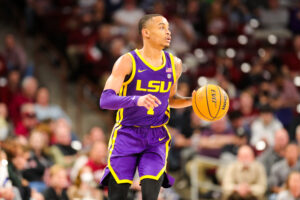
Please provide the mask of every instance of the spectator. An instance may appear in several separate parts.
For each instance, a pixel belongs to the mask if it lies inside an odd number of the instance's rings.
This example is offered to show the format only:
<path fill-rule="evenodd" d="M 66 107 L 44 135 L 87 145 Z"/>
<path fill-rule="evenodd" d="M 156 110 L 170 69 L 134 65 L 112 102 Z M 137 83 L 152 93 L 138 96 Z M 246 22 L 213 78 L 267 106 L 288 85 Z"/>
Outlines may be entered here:
<path fill-rule="evenodd" d="M 110 60 L 114 62 L 115 61 L 123 54 L 128 51 L 126 48 L 125 40 L 122 38 L 115 38 L 115 39 L 111 41 L 109 52 L 109 54 L 111 58 Z M 114 65 L 112 64 L 112 62 L 110 66 Z M 110 71 L 112 69 L 111 67 Z"/>
<path fill-rule="evenodd" d="M 26 169 L 24 169 L 22 173 L 24 178 L 28 181 L 29 181 L 29 186 L 39 192 L 43 192 L 46 188 L 46 186 L 44 182 L 43 181 L 45 170 L 49 167 L 51 163 L 48 156 L 46 155 L 45 150 L 47 146 L 45 138 L 45 133 L 33 130 L 29 138 L 30 155 L 27 161 Z"/>
<path fill-rule="evenodd" d="M 72 166 L 76 158 L 77 151 L 71 146 L 71 128 L 65 121 L 61 121 L 61 119 L 60 119 L 56 121 L 56 124 L 54 129 L 55 139 L 55 144 L 51 147 L 50 152 L 51 155 L 55 164 L 58 164 L 64 167 L 68 168 Z"/>
<path fill-rule="evenodd" d="M 217 35 L 221 35 L 221 34 L 226 32 L 227 18 L 226 14 L 222 9 L 222 1 L 216 0 L 218 1 L 215 1 L 211 4 L 208 12 L 207 13 L 206 20 L 207 28 L 206 28 L 208 33 L 210 34 Z"/>
<path fill-rule="evenodd" d="M 115 23 L 125 28 L 137 27 L 138 23 L 138 22 L 143 15 L 145 14 L 144 11 L 137 7 L 136 2 L 136 0 L 125 0 L 123 6 L 113 14 L 113 18 Z"/>
<path fill-rule="evenodd" d="M 256 146 L 260 140 L 266 143 L 266 145 L 273 147 L 274 145 L 274 136 L 275 132 L 283 127 L 279 120 L 274 117 L 273 111 L 271 107 L 267 105 L 263 106 L 262 106 L 260 110 L 260 114 L 259 118 L 254 121 L 251 126 L 251 139 L 250 141 L 251 145 Z"/>
<path fill-rule="evenodd" d="M 102 176 L 103 171 L 106 166 L 107 152 L 107 148 L 106 144 L 102 141 L 95 141 L 93 144 L 91 149 L 88 155 L 83 155 L 78 158 L 74 164 L 72 169 L 71 172 L 71 179 L 75 181 L 78 174 L 78 172 L 83 166 L 87 166 L 91 168 L 92 170 L 93 175 L 96 182 L 99 182 Z"/>
<path fill-rule="evenodd" d="M 21 119 L 21 108 L 22 104 L 27 103 L 33 103 L 35 98 L 38 85 L 36 78 L 32 77 L 26 77 L 22 82 L 22 91 L 14 96 L 9 104 L 9 110 L 10 116 L 15 126 Z"/>
<path fill-rule="evenodd" d="M 229 27 L 231 31 L 238 31 L 238 30 L 242 24 L 245 24 L 250 19 L 251 15 L 246 6 L 239 0 L 230 0 L 226 6 L 225 5 L 225 9 L 224 9 L 228 16 L 229 20 Z"/>
<path fill-rule="evenodd" d="M 248 91 L 244 91 L 240 94 L 239 103 L 239 110 L 241 111 L 242 115 L 243 125 L 247 127 L 250 127 L 251 123 L 257 118 L 257 111 L 254 106 L 254 99 L 253 95 L 249 92 Z"/>
<path fill-rule="evenodd" d="M 75 67 L 73 76 L 80 76 L 83 70 L 84 74 L 89 80 L 92 79 L 92 81 L 98 83 L 99 76 L 100 76 L 106 71 L 110 69 L 110 63 L 109 56 L 110 47 L 113 36 L 112 31 L 113 33 L 113 29 L 112 25 L 108 24 L 102 24 L 102 25 L 98 27 L 97 33 L 96 37 L 87 44 L 85 49 L 84 50 L 84 60 L 79 61 L 83 64 L 80 65 L 86 64 L 91 67 L 87 69 L 83 68 L 82 70 L 83 66 L 78 66 L 78 64 L 72 64 L 76 66 Z M 70 53 L 71 61 L 72 59 L 74 63 L 75 62 L 78 56 L 78 55 Z M 77 66 L 79 67 L 77 70 Z"/>
<path fill-rule="evenodd" d="M 293 50 L 291 53 L 290 51 L 283 54 L 283 59 L 284 63 L 288 66 L 288 68 L 291 72 L 292 76 L 294 76 L 298 73 L 297 72 L 299 73 L 300 69 L 300 34 L 296 35 L 295 36 L 293 39 Z"/>
<path fill-rule="evenodd" d="M 189 52 L 191 50 L 192 46 L 196 40 L 196 34 L 194 29 L 191 23 L 175 14 L 174 14 L 169 21 L 170 25 L 170 30 L 172 33 L 172 42 L 170 48 L 171 49 L 177 54 L 182 55 L 185 53 Z"/>
<path fill-rule="evenodd" d="M 86 165 L 87 166 L 91 168 L 96 182 L 99 182 L 102 176 L 104 168 L 106 167 L 107 163 L 106 164 L 107 156 L 107 146 L 104 142 L 98 141 L 94 143 L 90 152 L 89 155 Z"/>
<path fill-rule="evenodd" d="M 224 175 L 222 185 L 222 189 L 224 193 L 224 199 L 233 200 L 257 200 L 262 199 L 267 187 L 267 179 L 263 165 L 256 161 L 253 150 L 248 146 L 241 146 L 238 152 L 237 161 L 229 165 Z"/>
<path fill-rule="evenodd" d="M 14 189 L 10 180 L 9 181 L 9 176 L 7 166 L 7 158 L 5 152 L 0 150 L 0 189 L 0 197 L 6 200 L 21 200 L 21 197 L 18 190 L 16 188 Z"/>
<path fill-rule="evenodd" d="M 44 195 L 45 200 L 68 200 L 67 192 L 66 188 L 67 188 L 69 184 L 66 170 L 62 167 L 58 165 L 55 165 L 50 168 L 49 173 L 50 179 L 49 183 L 49 187 L 43 192 L 43 197 Z"/>
<path fill-rule="evenodd" d="M 278 0 L 268 0 L 268 9 L 262 9 L 259 14 L 259 18 L 261 22 L 264 29 L 265 30 L 259 33 L 258 31 L 256 37 L 266 37 L 270 34 L 274 34 L 280 37 L 290 37 L 291 35 L 290 31 L 287 30 L 289 19 L 289 14 L 287 9 L 283 7 L 280 7 L 279 4 Z"/>
<path fill-rule="evenodd" d="M 7 119 L 8 121 L 8 112 L 6 104 L 2 103 L 0 103 L 0 141 L 4 141 L 8 136 L 9 132 L 9 125 Z"/>
<path fill-rule="evenodd" d="M 220 156 L 221 161 L 225 163 L 231 162 L 236 159 L 237 154 L 240 147 L 240 146 L 245 145 L 248 143 L 248 139 L 250 136 L 250 132 L 249 128 L 244 126 L 243 124 L 242 117 L 241 113 L 238 111 L 234 111 L 231 113 L 229 113 L 229 116 L 233 130 L 235 134 L 239 139 L 237 143 L 233 144 L 230 144 L 226 145 L 222 148 L 222 152 Z"/>
<path fill-rule="evenodd" d="M 8 163 L 8 168 L 9 178 L 12 182 L 13 186 L 15 186 L 19 191 L 22 198 L 22 200 L 28 200 L 32 198 L 39 200 L 43 199 L 40 193 L 36 192 L 35 190 L 31 190 L 27 181 L 23 177 L 21 173 L 25 168 L 26 167 L 26 163 L 28 156 L 28 151 L 25 149 L 26 148 L 17 142 L 12 140 L 8 140 L 10 141 L 6 141 L 3 148 L 7 155 Z"/>
<path fill-rule="evenodd" d="M 298 104 L 300 100 L 300 95 L 295 85 L 288 77 L 284 77 L 281 73 L 279 73 L 274 76 L 274 84 L 278 93 L 280 102 L 278 106 L 276 107 L 281 108 L 290 108 L 294 109 Z"/>
<path fill-rule="evenodd" d="M 205 34 L 205 18 L 202 16 L 206 15 L 202 12 L 201 11 L 201 4 L 199 1 L 195 0 L 189 0 L 186 7 L 186 19 L 192 24 L 193 28 L 197 33 L 202 35 Z M 161 13 L 159 13 L 163 15 L 165 14 Z M 159 2 L 161 1 L 156 1 Z M 153 12 L 156 13 L 158 12 Z"/>
<path fill-rule="evenodd" d="M 0 52 L 0 77 L 6 77 L 7 76 L 7 72 L 6 61 Z"/>
<path fill-rule="evenodd" d="M 287 179 L 286 184 L 286 190 L 283 191 L 278 194 L 277 200 L 296 200 L 300 198 L 300 173 L 295 171 L 295 172 L 290 173 Z"/>
<path fill-rule="evenodd" d="M 103 199 L 103 195 L 101 194 L 100 190 L 96 189 L 97 184 L 94 181 L 93 173 L 91 168 L 87 166 L 83 166 L 80 170 L 73 185 L 69 187 L 67 192 L 70 199 L 82 199 L 97 200 L 101 200 Z"/>
<path fill-rule="evenodd" d="M 295 34 L 300 34 L 300 21 L 299 17 L 300 11 L 300 2 L 297 2 L 295 6 L 291 8 L 290 15 L 290 27 L 291 31 Z"/>
<path fill-rule="evenodd" d="M 286 147 L 285 152 L 284 159 L 274 164 L 271 169 L 271 173 L 268 179 L 268 184 L 269 188 L 272 192 L 277 194 L 283 190 L 283 185 L 287 179 L 290 172 L 295 171 L 293 170 L 300 171 L 300 163 L 298 160 L 299 155 L 298 146 L 294 144 L 290 144 Z"/>
<path fill-rule="evenodd" d="M 207 130 L 203 130 L 200 134 L 194 134 L 191 139 L 192 140 L 192 144 L 197 151 L 199 156 L 196 157 L 190 161 L 186 165 L 186 169 L 189 175 L 192 176 L 191 171 L 191 166 L 198 166 L 198 179 L 200 183 L 200 188 L 202 183 L 211 183 L 212 181 L 208 175 L 208 170 L 212 171 L 217 168 L 218 159 L 221 153 L 222 148 L 226 145 L 231 144 L 236 144 L 239 139 L 235 136 L 233 132 L 227 125 L 227 118 L 222 118 L 222 119 L 212 122 L 211 126 Z M 206 190 L 202 190 L 201 188 L 201 192 L 209 192 Z"/>
<path fill-rule="evenodd" d="M 26 54 L 24 50 L 21 46 L 16 44 L 15 37 L 15 36 L 11 34 L 7 34 L 5 38 L 5 46 L 4 57 L 7 63 L 7 66 L 9 70 L 11 70 L 16 69 L 21 71 L 22 73 L 22 74 L 26 71 L 27 65 L 27 58 Z"/>
<path fill-rule="evenodd" d="M 103 130 L 100 126 L 93 126 L 88 133 L 88 134 L 85 135 L 83 141 L 83 145 L 85 150 L 90 150 L 93 144 L 98 141 L 105 142 L 106 142 L 106 136 Z"/>
<path fill-rule="evenodd" d="M 199 155 L 203 156 L 207 156 L 213 158 L 219 158 L 221 151 L 222 147 L 226 146 L 224 145 L 235 143 L 236 137 L 232 129 L 228 126 L 227 122 L 228 122 L 226 117 L 219 120 L 212 122 L 210 127 L 206 130 L 203 130 L 199 136 L 195 135 L 194 135 L 192 139 L 192 141 L 193 145 L 195 141 L 198 141 L 196 148 L 197 148 Z"/>
<path fill-rule="evenodd" d="M 97 0 L 97 1 L 94 7 L 93 12 L 94 13 L 93 16 L 93 20 L 96 25 L 99 25 L 108 20 L 106 5 L 104 1 L 105 0 Z"/>
<path fill-rule="evenodd" d="M 13 70 L 9 72 L 7 78 L 7 82 L 4 83 L 6 84 L 0 85 L 0 102 L 2 102 L 6 104 L 7 105 L 9 105 L 14 97 L 20 92 L 20 72 L 16 70 Z"/>
<path fill-rule="evenodd" d="M 172 136 L 173 143 L 171 144 L 173 145 L 169 152 L 168 161 L 168 166 L 170 171 L 175 171 L 181 169 L 182 166 L 184 162 L 187 158 L 183 155 L 183 151 L 191 146 L 191 138 L 193 131 L 192 127 L 191 126 L 191 109 L 187 108 L 183 108 L 185 109 L 171 109 L 171 116 L 169 124 L 169 130 Z M 187 81 L 182 81 L 178 83 L 178 89 L 177 91 L 179 95 L 183 96 L 187 96 L 190 92 L 190 87 Z"/>
<path fill-rule="evenodd" d="M 39 121 L 50 120 L 54 121 L 60 118 L 64 118 L 65 119 L 71 124 L 71 120 L 61 108 L 60 106 L 56 105 L 50 104 L 50 98 L 49 91 L 47 88 L 43 87 L 38 89 L 36 97 L 36 101 L 35 106 L 34 106 L 37 117 L 37 118 Z"/>
<path fill-rule="evenodd" d="M 19 136 L 28 137 L 31 130 L 33 130 L 38 123 L 37 119 L 36 118 L 36 114 L 34 108 L 34 104 L 30 103 L 26 103 L 22 105 L 21 110 L 21 121 L 17 123 L 16 127 L 15 128 L 15 135 Z"/>
<path fill-rule="evenodd" d="M 289 136 L 286 130 L 284 129 L 280 129 L 275 132 L 274 142 L 274 146 L 272 147 L 270 147 L 266 150 L 258 157 L 258 161 L 260 161 L 264 166 L 266 170 L 267 175 L 269 176 L 271 172 L 271 168 L 274 164 L 278 162 L 284 158 L 284 155 L 285 149 L 289 142 Z"/>

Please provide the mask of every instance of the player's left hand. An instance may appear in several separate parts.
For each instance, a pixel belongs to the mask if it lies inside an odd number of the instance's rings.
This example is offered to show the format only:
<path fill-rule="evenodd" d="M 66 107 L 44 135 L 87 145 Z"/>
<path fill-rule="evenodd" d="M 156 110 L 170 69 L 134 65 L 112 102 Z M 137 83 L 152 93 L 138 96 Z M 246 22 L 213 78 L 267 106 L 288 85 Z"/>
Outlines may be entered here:
<path fill-rule="evenodd" d="M 149 110 L 150 109 L 152 109 L 159 106 L 161 103 L 161 102 L 158 98 L 153 95 L 149 94 L 139 97 L 137 105 L 139 106 L 143 106 Z"/>

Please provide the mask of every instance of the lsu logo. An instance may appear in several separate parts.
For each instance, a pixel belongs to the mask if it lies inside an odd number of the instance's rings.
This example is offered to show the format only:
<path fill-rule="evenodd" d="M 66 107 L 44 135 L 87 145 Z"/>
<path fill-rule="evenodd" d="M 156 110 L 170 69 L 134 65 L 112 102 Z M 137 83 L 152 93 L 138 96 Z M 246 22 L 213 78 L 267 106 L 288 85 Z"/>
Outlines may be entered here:
<path fill-rule="evenodd" d="M 160 81 L 152 80 L 148 82 L 148 87 L 146 88 L 142 88 L 141 84 L 142 86 L 141 80 L 137 80 L 136 89 L 138 91 L 143 91 L 154 92 L 167 93 L 170 89 L 172 85 L 172 82 L 168 82 L 167 89 L 166 86 L 166 82 L 164 81 Z"/>

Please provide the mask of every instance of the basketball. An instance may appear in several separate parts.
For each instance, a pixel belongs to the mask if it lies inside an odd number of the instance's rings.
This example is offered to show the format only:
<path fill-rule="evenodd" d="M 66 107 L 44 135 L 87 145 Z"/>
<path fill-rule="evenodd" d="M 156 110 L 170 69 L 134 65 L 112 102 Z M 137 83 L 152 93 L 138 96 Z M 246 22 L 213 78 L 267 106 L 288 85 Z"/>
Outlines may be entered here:
<path fill-rule="evenodd" d="M 198 89 L 193 95 L 192 100 L 192 104 L 193 110 L 199 118 L 200 118 L 206 121 L 215 121 L 220 119 L 225 116 L 228 110 L 229 106 L 229 99 L 227 93 L 220 87 L 216 85 L 208 84 Z"/>

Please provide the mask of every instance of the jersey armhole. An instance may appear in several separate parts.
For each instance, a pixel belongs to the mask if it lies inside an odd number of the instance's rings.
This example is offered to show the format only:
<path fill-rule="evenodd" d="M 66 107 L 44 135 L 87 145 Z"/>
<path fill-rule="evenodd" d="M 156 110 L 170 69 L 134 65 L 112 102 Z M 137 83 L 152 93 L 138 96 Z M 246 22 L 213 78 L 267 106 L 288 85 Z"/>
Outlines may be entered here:
<path fill-rule="evenodd" d="M 128 85 L 133 79 L 135 75 L 136 69 L 136 63 L 134 58 L 131 53 L 129 53 L 127 54 L 131 57 L 132 61 L 132 70 L 131 74 L 127 75 L 126 74 L 125 81 L 124 80 L 123 85 Z"/>
<path fill-rule="evenodd" d="M 174 83 L 174 85 L 177 80 L 176 74 L 176 70 L 175 66 L 174 59 L 173 55 L 170 53 L 169 52 L 172 67 L 173 75 Z"/>

